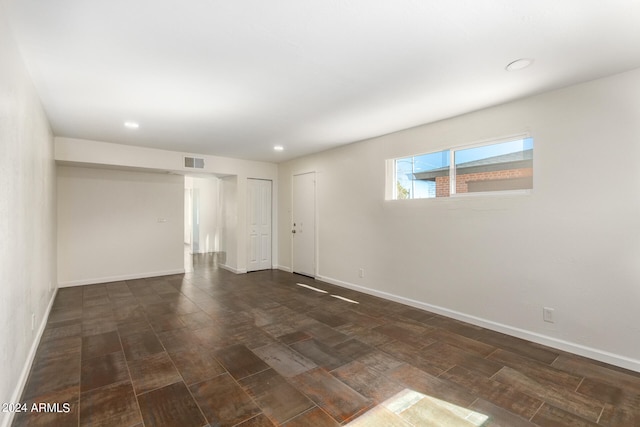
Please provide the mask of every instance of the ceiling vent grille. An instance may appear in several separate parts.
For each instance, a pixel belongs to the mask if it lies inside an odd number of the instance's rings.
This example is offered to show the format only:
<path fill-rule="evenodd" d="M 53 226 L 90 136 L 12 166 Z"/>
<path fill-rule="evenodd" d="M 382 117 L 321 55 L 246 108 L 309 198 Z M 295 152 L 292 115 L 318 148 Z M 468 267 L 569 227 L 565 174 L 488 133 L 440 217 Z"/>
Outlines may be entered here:
<path fill-rule="evenodd" d="M 184 167 L 186 168 L 199 169 L 204 169 L 204 159 L 202 158 L 188 157 L 184 157 Z"/>

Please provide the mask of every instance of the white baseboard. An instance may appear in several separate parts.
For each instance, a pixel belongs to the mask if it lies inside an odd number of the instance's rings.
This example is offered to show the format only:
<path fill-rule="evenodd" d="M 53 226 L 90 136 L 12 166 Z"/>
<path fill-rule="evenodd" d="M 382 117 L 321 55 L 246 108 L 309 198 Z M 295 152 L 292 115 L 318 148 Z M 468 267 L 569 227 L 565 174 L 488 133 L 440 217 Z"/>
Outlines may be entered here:
<path fill-rule="evenodd" d="M 292 269 L 291 268 L 286 266 L 279 265 L 276 267 L 279 271 L 280 270 L 291 273 L 292 271 Z"/>
<path fill-rule="evenodd" d="M 36 336 L 32 343 L 31 347 L 26 359 L 17 384 L 12 395 L 10 402 L 21 402 L 20 399 L 26 386 L 35 356 L 48 321 L 49 315 L 50 313 L 57 294 L 57 289 L 55 289 L 53 293 L 38 329 Z M 12 423 L 16 412 L 9 412 L 9 416 L 4 419 L 3 427 L 9 427 Z"/>
<path fill-rule="evenodd" d="M 606 351 L 551 337 L 545 335 L 492 321 L 452 310 L 381 291 L 376 290 L 324 276 L 317 275 L 315 279 L 331 284 L 353 290 L 410 306 L 465 322 L 488 329 L 571 353 L 603 362 L 640 373 L 640 360 L 633 359 Z"/>
<path fill-rule="evenodd" d="M 146 278 L 164 276 L 178 274 L 185 274 L 185 268 L 180 269 L 161 271 L 130 274 L 126 275 L 102 277 L 64 282 L 59 283 L 58 286 L 62 288 L 95 284 L 106 283 Z"/>
<path fill-rule="evenodd" d="M 245 269 L 237 269 L 229 266 L 225 264 L 220 264 L 219 266 L 224 269 L 228 271 L 232 272 L 236 274 L 243 274 L 247 273 L 247 270 Z"/>

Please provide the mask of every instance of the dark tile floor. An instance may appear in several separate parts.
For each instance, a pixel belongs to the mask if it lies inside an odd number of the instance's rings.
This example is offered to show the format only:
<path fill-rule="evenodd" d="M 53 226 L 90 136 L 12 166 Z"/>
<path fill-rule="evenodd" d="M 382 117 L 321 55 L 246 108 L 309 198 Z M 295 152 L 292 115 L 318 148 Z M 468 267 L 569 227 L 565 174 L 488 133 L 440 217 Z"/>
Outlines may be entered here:
<path fill-rule="evenodd" d="M 70 288 L 59 290 L 24 392 L 23 403 L 69 403 L 68 410 L 19 413 L 14 420 L 14 426 L 255 426 L 335 426 L 350 423 L 361 426 L 481 425 L 490 426 L 640 426 L 640 375 L 430 313 L 280 271 L 267 271 L 238 275 L 217 268 L 213 256 L 197 256 L 190 274 Z M 301 282 L 329 292 L 322 293 L 296 285 Z M 332 294 L 355 300 L 359 305 L 335 298 Z"/>

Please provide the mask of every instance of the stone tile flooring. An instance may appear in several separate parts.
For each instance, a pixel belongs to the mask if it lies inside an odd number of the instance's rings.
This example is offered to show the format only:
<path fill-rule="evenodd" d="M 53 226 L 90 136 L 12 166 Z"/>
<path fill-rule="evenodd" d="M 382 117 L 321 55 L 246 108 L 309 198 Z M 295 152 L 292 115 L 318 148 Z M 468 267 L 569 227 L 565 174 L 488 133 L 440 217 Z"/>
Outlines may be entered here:
<path fill-rule="evenodd" d="M 481 426 L 640 426 L 640 374 L 617 368 L 413 308 L 280 271 L 267 271 L 236 275 L 216 267 L 214 256 L 195 256 L 193 273 L 72 288 L 59 289 L 21 402 L 68 404 L 68 411 L 19 413 L 14 420 L 14 426 L 273 426 L 332 426 L 349 424 L 360 426 Z M 296 284 L 301 283 L 328 291 L 326 295 Z M 332 293 L 360 302 L 355 304 L 331 297 Z"/>

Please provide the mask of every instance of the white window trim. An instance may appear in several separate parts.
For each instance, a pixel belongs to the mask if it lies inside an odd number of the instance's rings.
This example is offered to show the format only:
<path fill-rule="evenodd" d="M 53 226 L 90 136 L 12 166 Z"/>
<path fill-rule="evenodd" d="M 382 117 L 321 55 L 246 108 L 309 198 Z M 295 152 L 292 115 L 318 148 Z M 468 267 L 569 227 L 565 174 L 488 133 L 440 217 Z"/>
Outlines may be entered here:
<path fill-rule="evenodd" d="M 456 176 L 455 159 L 455 149 L 449 149 L 449 178 L 450 190 L 449 197 L 456 194 L 456 182 L 457 184 Z"/>
<path fill-rule="evenodd" d="M 517 190 L 511 190 L 489 191 L 479 192 L 450 194 L 449 199 L 462 198 L 485 197 L 511 196 L 531 195 L 534 189 L 519 189 Z M 438 199 L 445 199 L 447 198 L 441 197 Z"/>

